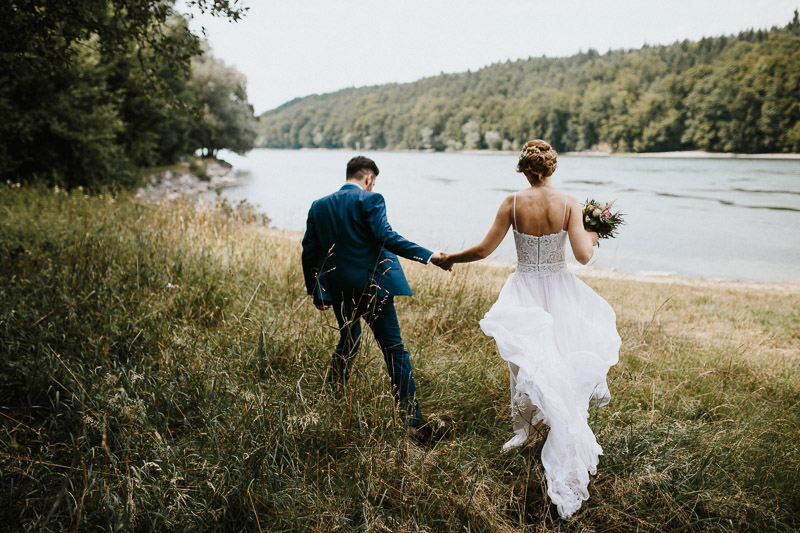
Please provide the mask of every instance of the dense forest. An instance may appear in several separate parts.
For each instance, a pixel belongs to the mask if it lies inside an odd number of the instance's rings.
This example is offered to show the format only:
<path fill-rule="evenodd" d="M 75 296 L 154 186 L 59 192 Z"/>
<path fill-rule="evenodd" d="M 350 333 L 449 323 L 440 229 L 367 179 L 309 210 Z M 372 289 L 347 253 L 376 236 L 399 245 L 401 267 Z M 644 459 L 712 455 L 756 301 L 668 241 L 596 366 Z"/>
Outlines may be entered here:
<path fill-rule="evenodd" d="M 261 115 L 256 145 L 279 148 L 325 147 L 332 148 L 460 150 L 465 149 L 515 149 L 530 138 L 544 138 L 562 151 L 604 148 L 621 152 L 695 150 L 751 153 L 800 151 L 800 21 L 796 10 L 793 19 L 786 27 L 742 32 L 738 35 L 705 38 L 697 42 L 684 41 L 664 46 L 646 46 L 637 50 L 580 53 L 566 58 L 533 58 L 491 65 L 478 71 L 435 76 L 412 83 L 353 88 L 294 100 Z"/>
<path fill-rule="evenodd" d="M 136 183 L 143 168 L 173 163 L 200 150 L 212 157 L 221 147 L 243 152 L 251 148 L 256 135 L 254 115 L 246 95 L 246 80 L 235 68 L 227 66 L 207 52 L 203 39 L 191 32 L 185 19 L 167 2 L 160 0 L 7 0 L 0 7 L 3 30 L 0 41 L 0 180 L 35 181 L 71 186 L 95 186 Z M 185 6 L 237 21 L 246 12 L 235 0 L 187 0 Z"/>

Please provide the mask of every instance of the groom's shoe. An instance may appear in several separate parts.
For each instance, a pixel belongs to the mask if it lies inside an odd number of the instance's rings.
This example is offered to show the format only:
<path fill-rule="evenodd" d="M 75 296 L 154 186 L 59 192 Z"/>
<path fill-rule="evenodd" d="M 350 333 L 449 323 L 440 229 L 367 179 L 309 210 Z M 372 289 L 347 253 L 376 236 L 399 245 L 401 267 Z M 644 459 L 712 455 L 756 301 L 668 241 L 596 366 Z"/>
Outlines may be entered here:
<path fill-rule="evenodd" d="M 426 425 L 421 425 L 417 426 L 407 426 L 407 435 L 419 444 L 422 445 L 426 445 L 430 443 L 432 439 L 432 432 L 430 426 Z"/>
<path fill-rule="evenodd" d="M 342 379 L 340 375 L 335 374 L 333 370 L 329 368 L 325 380 L 328 392 L 337 398 L 347 395 L 347 379 Z"/>

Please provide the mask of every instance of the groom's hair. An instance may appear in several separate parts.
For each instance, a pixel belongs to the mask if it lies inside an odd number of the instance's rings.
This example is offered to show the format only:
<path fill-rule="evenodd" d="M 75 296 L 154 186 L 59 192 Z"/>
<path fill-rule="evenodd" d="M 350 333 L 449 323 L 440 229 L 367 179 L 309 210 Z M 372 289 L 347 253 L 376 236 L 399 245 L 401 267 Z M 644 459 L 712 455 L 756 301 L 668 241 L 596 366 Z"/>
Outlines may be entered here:
<path fill-rule="evenodd" d="M 355 156 L 348 162 L 346 172 L 346 179 L 360 179 L 370 173 L 374 173 L 376 177 L 379 173 L 379 169 L 374 161 L 364 156 Z"/>

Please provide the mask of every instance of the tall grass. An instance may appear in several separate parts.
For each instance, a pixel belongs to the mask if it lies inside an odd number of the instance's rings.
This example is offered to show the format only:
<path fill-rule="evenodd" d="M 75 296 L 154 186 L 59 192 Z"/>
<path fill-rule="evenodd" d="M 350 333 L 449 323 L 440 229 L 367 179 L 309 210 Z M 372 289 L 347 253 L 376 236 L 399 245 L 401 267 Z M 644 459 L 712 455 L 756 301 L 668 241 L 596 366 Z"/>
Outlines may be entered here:
<path fill-rule="evenodd" d="M 605 451 L 587 501 L 574 520 L 563 522 L 547 498 L 539 455 L 542 439 L 504 456 L 498 451 L 510 433 L 507 371 L 491 340 L 482 335 L 476 323 L 490 306 L 510 269 L 486 266 L 461 267 L 452 275 L 411 263 L 406 270 L 417 295 L 397 301 L 404 338 L 411 351 L 422 407 L 429 420 L 450 429 L 447 437 L 427 449 L 409 442 L 396 414 L 381 356 L 372 338 L 363 346 L 347 394 L 332 397 L 322 385 L 336 335 L 334 315 L 315 311 L 306 297 L 300 270 L 298 237 L 265 228 L 245 206 L 146 205 L 126 197 L 8 186 L 0 188 L 0 526 L 9 530 L 320 531 L 731 531 L 800 529 L 800 299 L 795 288 L 778 291 L 733 286 L 700 287 L 595 279 L 587 280 L 617 308 L 623 344 L 621 359 L 610 375 L 611 405 L 591 411 L 590 423 Z"/>

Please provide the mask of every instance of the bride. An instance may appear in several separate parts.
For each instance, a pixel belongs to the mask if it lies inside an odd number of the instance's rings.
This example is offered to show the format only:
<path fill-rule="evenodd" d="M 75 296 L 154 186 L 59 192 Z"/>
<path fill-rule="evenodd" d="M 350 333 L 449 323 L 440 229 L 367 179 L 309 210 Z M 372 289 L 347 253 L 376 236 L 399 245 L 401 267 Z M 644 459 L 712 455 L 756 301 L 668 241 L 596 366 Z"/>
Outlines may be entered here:
<path fill-rule="evenodd" d="M 496 302 L 480 322 L 483 333 L 494 338 L 500 355 L 509 365 L 514 436 L 502 447 L 505 452 L 523 444 L 531 434 L 546 425 L 550 431 L 541 452 L 548 493 L 563 519 L 572 516 L 588 497 L 589 474 L 595 474 L 601 448 L 588 424 L 588 404 L 606 405 L 611 398 L 605 379 L 609 368 L 617 362 L 621 341 L 616 329 L 615 313 L 608 303 L 568 270 L 565 261 L 565 247 L 568 240 L 576 260 L 585 265 L 591 258 L 599 235 L 584 229 L 581 203 L 552 186 L 551 177 L 557 166 L 557 153 L 546 141 L 535 140 L 525 143 L 516 170 L 524 174 L 531 186 L 509 196 L 504 200 L 488 233 L 480 244 L 443 258 L 447 269 L 454 263 L 470 262 L 485 258 L 495 250 L 511 226 L 514 236 L 518 259 L 517 270 L 509 276 Z"/>

